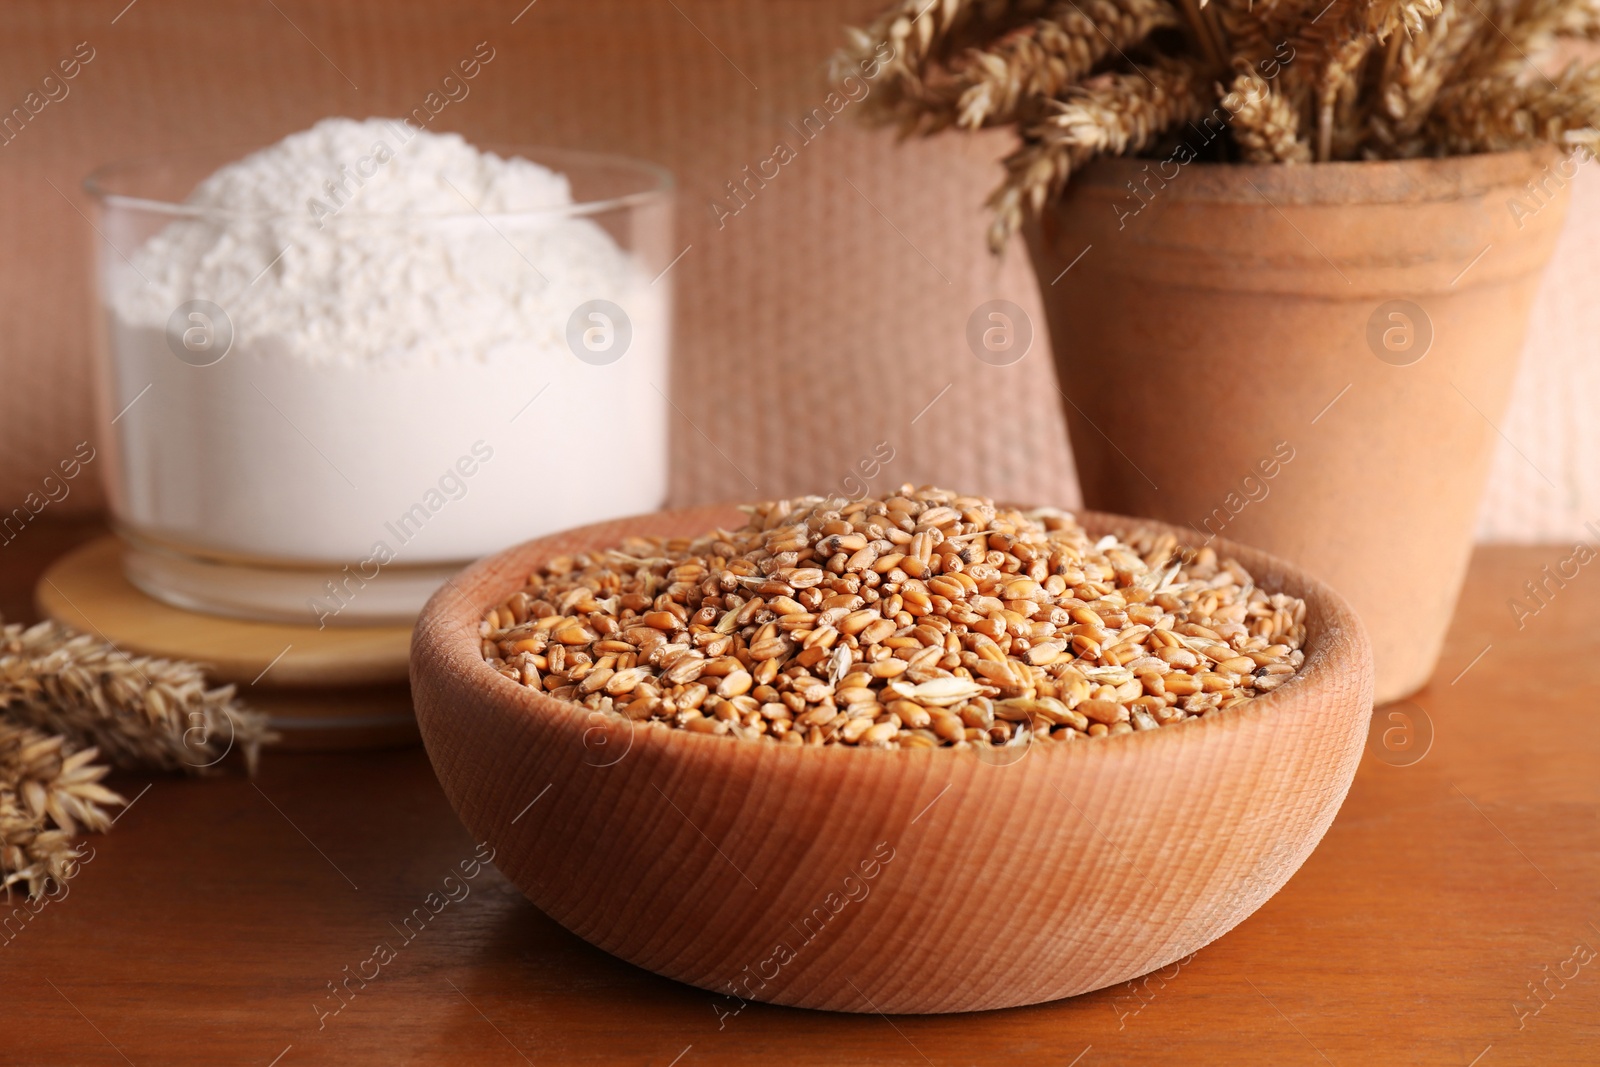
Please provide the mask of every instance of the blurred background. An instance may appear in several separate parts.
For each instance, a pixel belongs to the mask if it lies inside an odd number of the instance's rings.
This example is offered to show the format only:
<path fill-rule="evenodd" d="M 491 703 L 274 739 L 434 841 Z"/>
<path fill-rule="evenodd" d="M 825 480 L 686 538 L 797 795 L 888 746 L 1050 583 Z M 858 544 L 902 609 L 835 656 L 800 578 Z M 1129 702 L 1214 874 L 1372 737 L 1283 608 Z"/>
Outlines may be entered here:
<path fill-rule="evenodd" d="M 482 41 L 495 57 L 429 125 L 480 142 L 537 144 L 628 153 L 665 163 L 680 179 L 677 346 L 675 350 L 671 504 L 834 491 L 882 441 L 894 450 L 872 487 L 931 480 L 1007 498 L 1076 504 L 1077 494 L 1033 278 L 1018 245 L 998 262 L 984 253 L 982 199 L 997 180 L 1005 132 L 908 142 L 859 126 L 848 106 L 808 143 L 792 128 L 827 95 L 823 59 L 840 41 L 840 24 L 861 24 L 878 5 L 869 0 L 467 0 L 446 4 L 389 0 L 9 0 L 0 42 L 0 108 L 10 114 L 0 160 L 0 511 L 19 503 L 92 429 L 89 205 L 78 184 L 90 169 L 109 160 L 212 144 L 267 145 L 328 115 L 407 115 Z M 1530 541 L 1575 539 L 1600 512 L 1600 309 L 1591 292 L 1600 262 L 1600 178 L 1586 165 L 1576 179 L 1570 221 L 1533 314 L 1527 349 L 1501 438 L 1478 532 L 1483 539 Z M 1029 355 L 1009 367 L 980 363 L 963 338 L 969 314 L 990 299 L 1014 300 L 1040 327 Z M 33 114 L 21 102 L 82 43 L 94 53 L 64 95 Z M 785 140 L 798 156 L 740 206 L 727 189 Z M 102 508 L 101 465 L 92 464 L 53 510 L 82 514 Z"/>

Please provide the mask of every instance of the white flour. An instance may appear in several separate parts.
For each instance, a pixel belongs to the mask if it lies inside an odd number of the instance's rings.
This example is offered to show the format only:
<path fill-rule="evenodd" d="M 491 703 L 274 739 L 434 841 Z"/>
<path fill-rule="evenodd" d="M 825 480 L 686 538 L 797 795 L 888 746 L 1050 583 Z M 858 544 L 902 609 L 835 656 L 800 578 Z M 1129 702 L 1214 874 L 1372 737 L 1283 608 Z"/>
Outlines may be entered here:
<path fill-rule="evenodd" d="M 383 543 L 398 565 L 463 561 L 554 529 L 659 507 L 665 490 L 665 410 L 668 282 L 659 283 L 595 221 L 558 210 L 573 202 L 566 178 L 529 161 L 480 152 L 456 135 L 421 132 L 394 121 L 330 119 L 218 171 L 198 186 L 187 202 L 214 211 L 165 223 L 128 257 L 105 260 L 112 360 L 109 415 L 128 407 L 114 427 L 123 477 L 112 502 L 120 522 L 146 538 L 183 550 L 264 561 L 340 565 L 368 560 Z M 568 344 L 569 318 L 595 298 L 612 301 L 631 319 L 632 340 L 622 358 L 603 366 L 578 358 Z M 175 337 L 193 321 L 200 349 L 181 359 L 168 342 L 173 311 L 196 299 L 222 307 L 223 324 L 178 315 Z M 387 531 L 421 502 L 429 518 L 402 544 Z M 493 453 L 444 492 L 437 485 L 461 457 Z M 229 322 L 234 336 L 226 356 L 209 366 L 205 340 L 222 336 Z"/>
<path fill-rule="evenodd" d="M 532 342 L 565 348 L 562 332 L 573 307 L 624 282 L 630 263 L 608 234 L 588 220 L 566 218 L 541 226 L 488 221 L 481 217 L 561 208 L 573 202 L 566 178 L 530 161 L 480 152 L 456 134 L 435 134 L 386 120 L 329 119 L 214 173 L 186 201 L 238 217 L 182 220 L 159 232 L 131 258 L 143 277 L 116 293 L 116 311 L 128 322 L 164 328 L 173 309 L 188 299 L 203 297 L 224 307 L 241 336 L 276 337 L 301 362 L 357 364 L 484 361 L 506 347 Z"/>

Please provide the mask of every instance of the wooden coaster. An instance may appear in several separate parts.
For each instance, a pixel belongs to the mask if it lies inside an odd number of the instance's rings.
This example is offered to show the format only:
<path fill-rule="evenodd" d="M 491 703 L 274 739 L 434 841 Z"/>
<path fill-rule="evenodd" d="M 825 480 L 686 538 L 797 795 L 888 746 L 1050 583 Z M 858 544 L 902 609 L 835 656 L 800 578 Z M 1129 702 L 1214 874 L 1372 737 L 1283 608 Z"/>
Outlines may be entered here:
<path fill-rule="evenodd" d="M 417 736 L 408 683 L 408 656 L 411 631 L 409 626 L 308 626 L 239 620 L 187 611 L 161 602 L 131 585 L 121 571 L 119 542 L 107 535 L 66 554 L 45 572 L 34 591 L 38 611 L 44 616 L 107 641 L 128 652 L 201 663 L 214 683 L 236 683 L 244 702 L 267 713 L 287 748 L 350 748 L 415 743 Z"/>

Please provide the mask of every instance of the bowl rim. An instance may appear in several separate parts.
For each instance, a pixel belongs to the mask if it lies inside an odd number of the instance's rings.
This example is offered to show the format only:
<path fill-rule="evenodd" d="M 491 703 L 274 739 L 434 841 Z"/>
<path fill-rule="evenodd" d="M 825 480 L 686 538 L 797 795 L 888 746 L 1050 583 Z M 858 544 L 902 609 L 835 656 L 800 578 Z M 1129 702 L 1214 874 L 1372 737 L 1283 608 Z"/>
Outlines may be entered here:
<path fill-rule="evenodd" d="M 1280 687 L 1219 714 L 1211 714 L 1160 728 L 1091 739 L 1095 744 L 1030 742 L 1017 746 L 1024 755 L 1005 762 L 975 754 L 981 749 L 946 746 L 871 750 L 848 744 L 806 745 L 772 744 L 628 720 L 625 732 L 617 720 L 605 719 L 607 731 L 650 734 L 654 743 L 669 746 L 731 746 L 717 751 L 796 760 L 931 759 L 964 760 L 995 766 L 1013 766 L 1028 757 L 1056 759 L 1114 758 L 1136 745 L 1177 744 L 1196 730 L 1228 731 L 1294 711 L 1320 710 L 1320 706 L 1301 698 L 1344 671 L 1362 672 L 1369 711 L 1374 666 L 1369 640 L 1358 615 L 1334 589 L 1299 566 L 1264 551 L 1220 537 L 1205 538 L 1165 521 L 1080 509 L 1063 509 L 1093 535 L 1134 527 L 1171 532 L 1184 544 L 1208 544 L 1220 557 L 1236 559 L 1255 578 L 1265 571 L 1274 572 L 1276 592 L 1297 585 L 1307 605 L 1308 642 L 1315 631 L 1315 647 L 1307 647 L 1303 667 Z M 458 587 L 462 583 L 480 584 L 484 576 L 521 558 L 538 559 L 540 545 L 558 538 L 614 527 L 620 540 L 629 525 L 642 521 L 705 516 L 708 529 L 718 524 L 716 515 L 737 516 L 737 504 L 715 504 L 645 513 L 553 533 L 532 539 L 477 561 L 446 582 L 427 602 L 413 631 L 411 665 L 414 689 L 419 672 L 449 676 L 452 686 L 470 686 L 489 702 L 584 732 L 598 725 L 589 716 L 601 714 L 506 679 L 483 659 L 477 627 L 485 611 L 516 590 L 497 588 L 492 599 L 468 598 Z M 426 743 L 430 729 L 425 716 L 418 716 Z M 532 564 L 519 562 L 514 572 L 525 573 Z M 1004 752 L 1009 746 L 996 746 L 987 751 Z"/>
<path fill-rule="evenodd" d="M 355 211 L 330 217 L 327 224 L 351 227 L 365 225 L 416 226 L 482 219 L 510 224 L 538 223 L 595 216 L 656 203 L 670 203 L 676 192 L 676 177 L 667 167 L 641 157 L 536 143 L 468 140 L 468 146 L 509 159 L 520 159 L 545 166 L 565 176 L 578 167 L 607 168 L 636 174 L 642 184 L 635 190 L 600 199 L 577 200 L 566 205 L 520 210 L 482 212 L 468 202 L 461 209 L 441 212 Z M 286 211 L 243 211 L 121 191 L 115 186 L 152 167 L 176 161 L 223 159 L 219 166 L 228 166 L 275 146 L 276 142 L 227 144 L 145 153 L 101 163 L 81 179 L 81 189 L 104 208 L 223 223 L 304 223 L 307 216 L 303 208 Z"/>

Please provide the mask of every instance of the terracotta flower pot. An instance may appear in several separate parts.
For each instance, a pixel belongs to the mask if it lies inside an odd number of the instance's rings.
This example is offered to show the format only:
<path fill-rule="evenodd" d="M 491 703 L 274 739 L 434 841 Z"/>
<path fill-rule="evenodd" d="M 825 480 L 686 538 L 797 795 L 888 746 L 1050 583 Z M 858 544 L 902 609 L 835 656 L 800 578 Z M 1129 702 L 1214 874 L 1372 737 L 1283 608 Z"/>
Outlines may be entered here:
<path fill-rule="evenodd" d="M 1546 151 L 1416 161 L 1267 166 L 1104 160 L 1085 170 L 1026 235 L 1040 284 L 1086 508 L 1154 517 L 1253 545 L 1303 565 L 1343 594 L 1366 623 L 1376 657 L 1376 699 L 1391 700 L 1424 686 L 1436 664 L 1469 556 L 1473 526 L 1536 287 L 1561 225 L 1572 164 Z"/>

